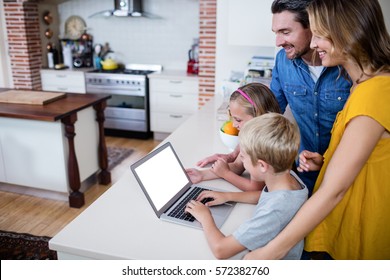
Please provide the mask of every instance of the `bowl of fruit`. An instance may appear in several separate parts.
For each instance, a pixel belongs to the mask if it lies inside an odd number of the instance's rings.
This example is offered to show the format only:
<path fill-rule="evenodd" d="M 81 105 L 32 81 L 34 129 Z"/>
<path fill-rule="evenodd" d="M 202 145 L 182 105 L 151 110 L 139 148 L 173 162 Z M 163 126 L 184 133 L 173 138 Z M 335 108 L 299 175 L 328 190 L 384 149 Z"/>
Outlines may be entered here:
<path fill-rule="evenodd" d="M 227 120 L 229 121 L 224 122 L 219 131 L 220 137 L 223 143 L 232 151 L 235 149 L 239 142 L 239 138 L 238 135 L 239 131 L 235 126 L 234 128 L 233 123 L 231 120 Z"/>

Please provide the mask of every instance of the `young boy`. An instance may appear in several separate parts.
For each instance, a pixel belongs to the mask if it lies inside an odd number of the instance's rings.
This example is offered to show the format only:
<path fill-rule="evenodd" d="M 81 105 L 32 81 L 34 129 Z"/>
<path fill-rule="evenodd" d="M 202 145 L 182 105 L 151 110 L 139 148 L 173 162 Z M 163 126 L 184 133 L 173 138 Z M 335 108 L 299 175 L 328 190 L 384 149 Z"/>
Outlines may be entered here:
<path fill-rule="evenodd" d="M 252 180 L 264 181 L 266 185 L 262 191 L 230 192 L 221 192 L 205 191 L 201 193 L 197 199 L 190 202 L 187 206 L 186 211 L 193 215 L 202 225 L 206 238 L 215 257 L 221 259 L 229 258 L 246 249 L 252 250 L 264 246 L 271 240 L 284 228 L 307 199 L 308 189 L 291 169 L 298 152 L 300 139 L 298 128 L 282 115 L 275 113 L 268 113 L 261 116 L 254 118 L 246 123 L 240 132 L 240 153 L 245 169 L 250 173 Z M 233 201 L 246 203 L 257 204 L 252 218 L 242 224 L 232 235 L 226 236 L 216 227 L 208 207 L 224 203 L 228 201 Z M 303 249 L 303 239 L 288 253 L 285 259 L 300 259 Z M 205 205 L 200 202 L 204 198 L 214 199 Z"/>

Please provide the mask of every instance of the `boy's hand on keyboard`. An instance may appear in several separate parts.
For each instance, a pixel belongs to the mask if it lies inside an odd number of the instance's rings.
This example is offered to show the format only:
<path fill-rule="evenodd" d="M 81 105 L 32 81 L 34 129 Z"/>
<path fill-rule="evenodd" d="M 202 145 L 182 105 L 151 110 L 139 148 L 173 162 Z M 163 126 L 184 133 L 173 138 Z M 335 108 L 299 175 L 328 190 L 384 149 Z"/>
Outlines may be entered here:
<path fill-rule="evenodd" d="M 191 200 L 187 205 L 186 209 L 185 211 L 193 216 L 203 225 L 209 222 L 213 222 L 213 219 L 210 211 L 209 208 L 199 201 Z"/>
<path fill-rule="evenodd" d="M 209 206 L 219 205 L 224 203 L 228 201 L 227 196 L 227 194 L 223 192 L 208 191 L 204 191 L 197 197 L 196 201 L 203 202 L 203 200 L 206 200 L 206 203 L 204 203 L 205 205 L 211 207 Z"/>

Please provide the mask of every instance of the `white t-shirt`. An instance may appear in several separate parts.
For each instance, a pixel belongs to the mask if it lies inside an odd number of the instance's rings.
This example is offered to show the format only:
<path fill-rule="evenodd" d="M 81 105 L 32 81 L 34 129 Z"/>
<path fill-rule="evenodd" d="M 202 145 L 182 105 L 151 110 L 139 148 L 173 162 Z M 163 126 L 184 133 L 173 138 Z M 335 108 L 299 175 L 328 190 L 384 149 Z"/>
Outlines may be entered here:
<path fill-rule="evenodd" d="M 311 76 L 315 83 L 316 81 L 317 83 L 318 78 L 319 78 L 321 73 L 324 68 L 324 66 L 312 66 L 308 65 Z"/>

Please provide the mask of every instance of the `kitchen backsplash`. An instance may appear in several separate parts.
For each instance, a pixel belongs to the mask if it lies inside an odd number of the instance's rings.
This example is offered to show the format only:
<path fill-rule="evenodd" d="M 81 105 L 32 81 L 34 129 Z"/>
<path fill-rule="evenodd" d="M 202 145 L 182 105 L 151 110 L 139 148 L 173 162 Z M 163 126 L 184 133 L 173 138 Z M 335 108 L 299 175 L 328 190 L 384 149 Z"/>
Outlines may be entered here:
<path fill-rule="evenodd" d="M 85 21 L 87 25 L 87 32 L 93 36 L 93 42 L 103 44 L 107 41 L 115 53 L 118 62 L 125 63 L 134 63 L 161 64 L 166 69 L 186 69 L 188 51 L 194 39 L 199 36 L 199 0 L 143 0 L 143 10 L 158 17 L 159 18 L 106 17 L 100 15 L 90 16 L 102 11 L 114 9 L 114 1 L 110 0 L 72 0 L 63 3 L 58 6 L 59 19 L 60 23 L 60 36 L 64 34 L 64 24 L 68 17 L 75 15 L 81 16 Z"/>

